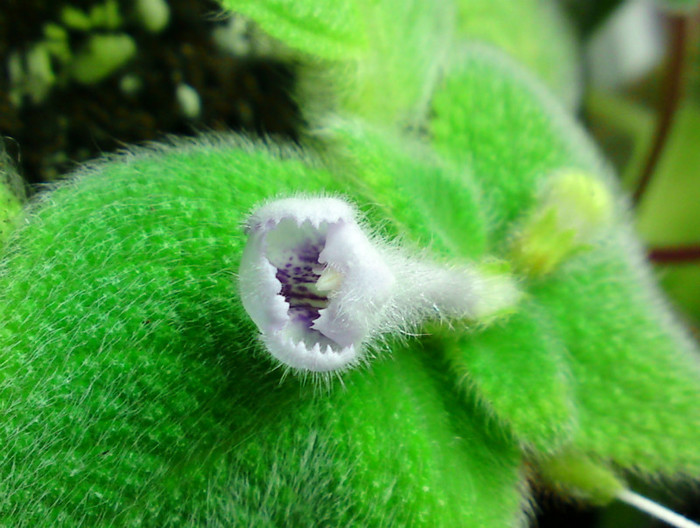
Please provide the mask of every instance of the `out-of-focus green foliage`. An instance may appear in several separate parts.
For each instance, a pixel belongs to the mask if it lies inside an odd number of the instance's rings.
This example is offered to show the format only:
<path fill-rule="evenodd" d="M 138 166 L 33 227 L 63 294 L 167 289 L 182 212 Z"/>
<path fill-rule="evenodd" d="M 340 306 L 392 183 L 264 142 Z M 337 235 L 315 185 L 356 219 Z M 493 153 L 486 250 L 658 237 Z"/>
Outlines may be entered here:
<path fill-rule="evenodd" d="M 700 241 L 700 176 L 700 109 L 696 103 L 687 103 L 681 111 L 663 157 L 644 199 L 640 205 L 638 216 L 638 228 L 644 238 L 652 247 L 697 246 Z M 700 322 L 700 265 L 696 262 L 663 266 L 660 270 L 662 282 L 668 291 L 684 310 L 691 314 Z"/>
<path fill-rule="evenodd" d="M 458 23 L 458 32 L 465 37 L 497 46 L 520 61 L 539 76 L 566 105 L 574 110 L 577 106 L 581 95 L 581 68 L 578 57 L 577 39 L 568 20 L 563 15 L 556 1 L 544 0 L 461 0 L 457 3 L 459 12 Z"/>
<path fill-rule="evenodd" d="M 655 0 L 659 5 L 672 11 L 683 13 L 690 13 L 698 8 L 700 4 L 697 0 Z"/>
<path fill-rule="evenodd" d="M 578 29 L 580 35 L 584 38 L 588 36 L 607 19 L 610 15 L 625 0 L 558 0 L 562 4 L 572 22 Z"/>

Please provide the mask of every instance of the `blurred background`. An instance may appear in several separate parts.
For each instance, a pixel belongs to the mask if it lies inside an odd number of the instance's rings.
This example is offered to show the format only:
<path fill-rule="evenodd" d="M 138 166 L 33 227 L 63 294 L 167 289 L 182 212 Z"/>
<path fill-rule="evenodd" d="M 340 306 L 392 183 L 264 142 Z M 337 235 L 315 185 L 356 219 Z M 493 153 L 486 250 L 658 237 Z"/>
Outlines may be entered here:
<path fill-rule="evenodd" d="M 244 17 L 224 15 L 214 0 L 0 0 L 0 205 L 0 240 L 23 202 L 48 184 L 68 175 L 80 163 L 131 144 L 211 130 L 236 130 L 295 139 L 303 121 L 289 94 L 295 83 L 294 66 L 275 59 L 269 39 Z M 700 326 L 700 14 L 690 2 L 631 0 L 511 0 L 542 5 L 560 11 L 576 40 L 580 67 L 580 101 L 577 112 L 619 174 L 621 185 L 630 193 L 639 233 L 649 248 L 649 257 L 680 318 L 684 319 L 696 337 Z M 542 493 L 538 497 L 537 526 L 654 527 L 663 525 L 620 504 L 604 509 L 587 509 Z M 675 488 L 673 493 L 635 483 L 632 487 L 700 522 L 700 495 Z M 532 18 L 531 36 L 538 38 L 537 17 Z"/>

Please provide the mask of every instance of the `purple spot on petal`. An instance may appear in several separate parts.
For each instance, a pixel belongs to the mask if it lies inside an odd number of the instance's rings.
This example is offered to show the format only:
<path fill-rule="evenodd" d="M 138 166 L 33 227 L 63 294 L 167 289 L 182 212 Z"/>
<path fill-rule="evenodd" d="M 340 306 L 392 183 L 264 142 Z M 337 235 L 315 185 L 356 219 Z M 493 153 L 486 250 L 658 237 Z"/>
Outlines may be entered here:
<path fill-rule="evenodd" d="M 289 253 L 283 257 L 285 264 L 280 264 L 275 275 L 282 285 L 280 293 L 289 305 L 289 315 L 291 320 L 308 328 L 312 332 L 311 327 L 314 321 L 320 317 L 320 311 L 327 306 L 329 302 L 328 298 L 316 289 L 315 285 L 320 277 L 320 270 L 324 267 L 317 261 L 325 243 L 325 239 L 317 238 L 307 241 L 294 248 L 290 248 Z"/>

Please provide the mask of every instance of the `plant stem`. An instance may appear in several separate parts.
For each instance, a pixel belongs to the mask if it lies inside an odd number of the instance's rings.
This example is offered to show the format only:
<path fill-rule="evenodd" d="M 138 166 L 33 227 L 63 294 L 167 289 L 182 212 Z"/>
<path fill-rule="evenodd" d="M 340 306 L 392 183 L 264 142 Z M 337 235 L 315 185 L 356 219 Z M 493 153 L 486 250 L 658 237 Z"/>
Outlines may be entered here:
<path fill-rule="evenodd" d="M 651 180 L 669 136 L 682 94 L 687 48 L 688 18 L 682 15 L 668 15 L 671 38 L 667 70 L 662 91 L 662 97 L 659 104 L 658 119 L 652 145 L 640 176 L 632 198 L 635 205 L 639 204 Z"/>
<path fill-rule="evenodd" d="M 672 246 L 674 247 L 653 248 L 649 250 L 648 255 L 649 258 L 652 262 L 660 264 L 673 264 L 690 263 L 700 261 L 700 246 Z"/>

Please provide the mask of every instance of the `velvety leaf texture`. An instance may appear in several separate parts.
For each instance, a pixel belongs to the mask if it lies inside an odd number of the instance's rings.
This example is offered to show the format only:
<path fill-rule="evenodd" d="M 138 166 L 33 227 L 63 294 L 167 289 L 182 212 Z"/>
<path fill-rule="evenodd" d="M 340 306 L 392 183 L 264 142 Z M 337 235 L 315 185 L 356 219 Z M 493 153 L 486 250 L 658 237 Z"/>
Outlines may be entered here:
<path fill-rule="evenodd" d="M 446 391 L 447 382 L 429 374 L 418 352 L 395 345 L 394 360 L 379 361 L 370 372 L 359 368 L 330 393 L 291 377 L 282 383 L 254 339 L 255 331 L 239 305 L 234 280 L 242 239 L 240 223 L 253 202 L 282 193 L 343 188 L 329 174 L 300 162 L 292 151 L 272 152 L 266 147 L 218 138 L 125 156 L 94 167 L 58 189 L 30 211 L 27 225 L 5 255 L 2 279 L 3 420 L 0 430 L 4 447 L 0 468 L 3 493 L 0 513 L 13 526 L 100 526 L 116 522 L 127 526 L 238 525 L 276 526 L 286 524 L 461 526 L 465 517 L 481 525 L 511 525 L 520 515 L 520 472 L 516 447 L 489 432 L 478 412 L 469 412 Z"/>
<path fill-rule="evenodd" d="M 521 62 L 537 74 L 564 103 L 568 107 L 573 109 L 577 107 L 581 95 L 580 68 L 576 59 L 577 52 L 574 34 L 560 10 L 559 2 L 547 0 L 521 0 L 517 2 L 506 0 L 459 0 L 457 4 L 459 9 L 458 28 L 461 35 L 470 40 L 479 41 L 497 46 Z"/>
<path fill-rule="evenodd" d="M 461 164 L 450 164 L 441 159 L 415 139 L 407 139 L 403 145 L 388 131 L 362 125 L 358 122 L 336 122 L 335 129 L 336 143 L 324 150 L 322 157 L 326 160 L 330 169 L 338 173 L 350 173 L 358 186 L 377 201 L 365 209 L 368 216 L 379 215 L 377 219 L 380 224 L 382 214 L 394 219 L 386 228 L 387 234 L 400 237 L 417 248 L 428 248 L 433 256 L 477 258 L 484 253 L 487 242 L 486 219 L 480 206 L 481 192 L 468 167 Z M 391 232 L 387 227 L 395 227 Z"/>
<path fill-rule="evenodd" d="M 682 330 L 670 319 L 664 302 L 652 286 L 643 264 L 641 251 L 631 243 L 630 233 L 615 233 L 600 251 L 586 255 L 550 281 L 537 287 L 537 296 L 546 304 L 557 321 L 571 356 L 574 385 L 580 416 L 580 430 L 573 441 L 576 448 L 599 458 L 610 459 L 619 465 L 645 473 L 662 473 L 672 476 L 697 476 L 700 470 L 700 405 L 700 366 L 696 348 Z"/>
<path fill-rule="evenodd" d="M 426 109 L 431 90 L 449 46 L 453 16 L 449 3 L 389 0 L 364 0 L 349 2 L 299 0 L 223 0 L 222 4 L 233 11 L 252 17 L 264 30 L 301 55 L 296 58 L 306 65 L 299 86 L 300 96 L 311 109 L 318 105 L 325 110 L 329 104 L 329 93 L 333 94 L 338 110 L 349 112 L 375 122 L 388 124 L 397 120 L 414 124 Z M 310 110 L 311 119 L 318 118 L 317 112 Z M 316 105 L 308 105 L 314 99 Z"/>
<path fill-rule="evenodd" d="M 308 1 L 273 0 L 222 0 L 222 5 L 233 12 L 245 14 L 257 22 L 265 32 L 273 36 L 292 48 L 325 59 L 349 59 L 355 57 L 368 47 L 367 37 L 364 26 L 363 11 L 364 3 L 354 2 L 336 2 L 329 0 L 312 2 Z"/>
<path fill-rule="evenodd" d="M 586 454 L 639 472 L 697 476 L 700 439 L 700 380 L 697 348 L 674 321 L 657 292 L 642 253 L 626 221 L 625 204 L 619 204 L 616 221 L 589 249 L 574 257 L 549 278 L 531 279 L 526 286 L 538 308 L 524 310 L 532 318 L 543 308 L 553 326 L 541 328 L 550 346 L 559 341 L 567 367 L 559 373 L 543 366 L 530 371 L 504 363 L 512 357 L 520 358 L 508 350 L 514 347 L 537 363 L 539 357 L 529 350 L 537 341 L 531 338 L 519 343 L 519 315 L 504 323 L 502 341 L 492 340 L 489 348 L 495 368 L 479 369 L 476 352 L 484 336 L 477 336 L 465 344 L 462 353 L 448 353 L 467 377 L 466 384 L 478 388 L 495 413 L 510 411 L 505 417 L 517 435 L 523 425 L 530 429 L 552 422 L 551 409 L 538 408 L 534 398 L 525 413 L 516 404 L 518 391 L 505 391 L 505 384 L 490 381 L 496 373 L 526 390 L 549 391 L 539 397 L 551 402 L 562 401 L 555 374 L 571 379 L 578 423 L 571 429 L 564 420 L 557 425 L 571 435 L 572 446 Z M 495 251 L 506 249 L 524 213 L 536 206 L 537 191 L 553 173 L 571 167 L 584 169 L 607 181 L 607 173 L 579 129 L 533 80 L 515 66 L 483 50 L 475 50 L 445 80 L 435 98 L 435 117 L 432 123 L 434 142 L 439 150 L 472 166 L 476 180 L 482 182 L 496 220 L 491 234 Z M 503 388 L 504 399 L 489 394 L 489 386 Z M 550 362 L 557 356 L 555 352 L 545 355 Z"/>
<path fill-rule="evenodd" d="M 530 302 L 521 307 L 521 311 L 485 330 L 463 334 L 451 342 L 449 338 L 442 346 L 458 384 L 481 400 L 488 413 L 510 430 L 525 450 L 534 450 L 545 453 L 553 453 L 570 440 L 577 424 L 577 412 L 573 392 L 570 386 L 571 374 L 568 364 L 568 352 L 555 333 L 545 312 L 534 303 Z"/>
<path fill-rule="evenodd" d="M 537 191 L 544 180 L 556 170 L 577 168 L 600 174 L 604 169 L 590 142 L 543 85 L 505 56 L 488 48 L 474 47 L 455 59 L 455 64 L 438 87 L 433 99 L 433 117 L 429 124 L 436 149 L 444 154 L 469 166 L 484 189 L 485 202 L 490 206 L 493 242 L 496 246 L 509 236 L 512 224 L 533 205 Z"/>

